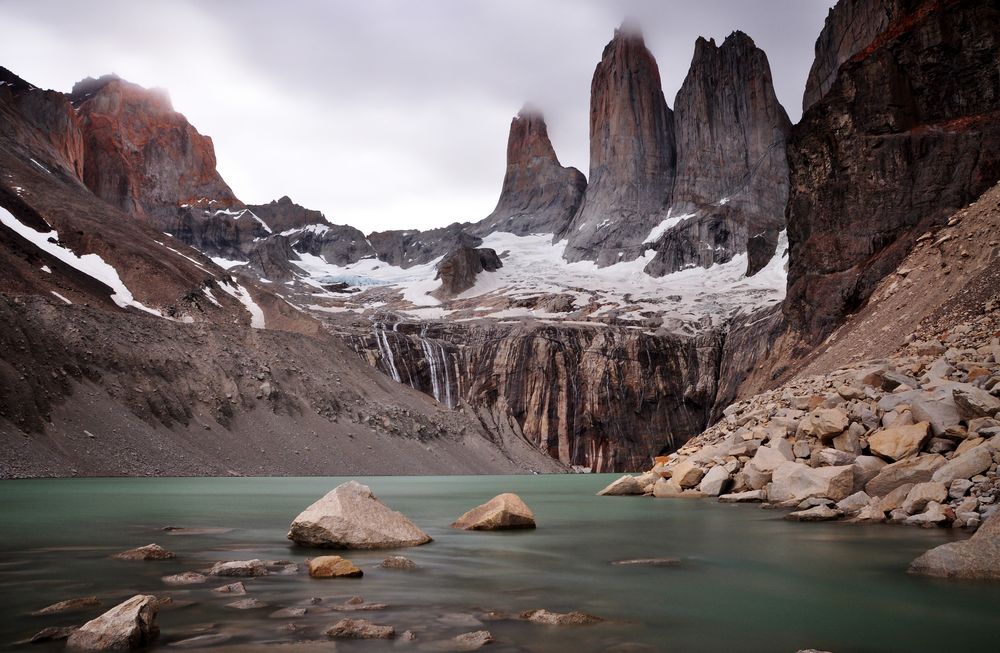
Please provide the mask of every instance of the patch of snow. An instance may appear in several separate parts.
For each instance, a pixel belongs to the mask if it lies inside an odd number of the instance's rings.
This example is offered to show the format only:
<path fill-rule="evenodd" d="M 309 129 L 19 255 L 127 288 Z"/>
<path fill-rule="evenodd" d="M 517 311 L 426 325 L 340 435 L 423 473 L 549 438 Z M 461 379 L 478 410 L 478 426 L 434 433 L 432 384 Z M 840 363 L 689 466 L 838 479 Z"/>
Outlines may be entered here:
<path fill-rule="evenodd" d="M 0 206 L 0 222 L 42 250 L 72 267 L 106 285 L 112 289 L 111 299 L 121 308 L 131 306 L 152 314 L 163 317 L 160 311 L 146 306 L 136 300 L 120 278 L 115 268 L 107 263 L 98 254 L 86 254 L 80 257 L 58 243 L 58 233 L 54 230 L 45 233 L 37 231 L 17 220 L 9 211 Z"/>
<path fill-rule="evenodd" d="M 216 306 L 221 307 L 221 305 L 214 296 L 210 288 L 205 287 L 201 290 L 211 302 Z"/>
<path fill-rule="evenodd" d="M 45 265 L 41 266 L 40 270 L 46 273 L 51 274 L 52 272 L 49 266 L 48 265 Z"/>
<path fill-rule="evenodd" d="M 67 298 L 59 293 L 55 291 L 50 291 L 53 295 L 67 304 L 71 304 L 74 303 Z"/>
<path fill-rule="evenodd" d="M 29 157 L 30 161 L 33 163 L 42 170 L 49 174 L 52 174 L 50 170 L 45 166 L 41 163 L 33 158 Z"/>
<path fill-rule="evenodd" d="M 209 257 L 213 262 L 220 267 L 226 270 L 230 269 L 234 267 L 248 264 L 244 261 L 232 260 L 219 257 Z"/>
<path fill-rule="evenodd" d="M 690 213 L 684 214 L 674 217 L 672 215 L 672 209 L 669 209 L 666 218 L 653 228 L 644 240 L 642 244 L 654 244 L 670 229 L 679 224 L 683 221 L 689 218 L 695 217 L 697 213 Z"/>
<path fill-rule="evenodd" d="M 329 313 L 361 312 L 365 310 L 364 308 L 354 308 L 342 306 L 325 306 L 317 304 L 310 304 L 305 307 L 314 311 Z"/>
<path fill-rule="evenodd" d="M 436 306 L 440 304 L 439 300 L 427 294 L 440 286 L 440 281 L 436 280 L 436 267 L 443 256 L 425 264 L 413 266 L 405 269 L 390 265 L 374 258 L 367 258 L 345 266 L 332 264 L 317 256 L 299 253 L 300 261 L 291 261 L 299 267 L 308 275 L 308 279 L 318 284 L 320 279 L 326 283 L 334 283 L 342 281 L 351 285 L 391 285 L 400 289 L 404 299 L 416 306 Z"/>
<path fill-rule="evenodd" d="M 230 277 L 228 280 L 224 280 L 218 285 L 222 290 L 244 304 L 247 310 L 251 315 L 251 327 L 259 329 L 265 329 L 265 319 L 263 311 L 260 307 L 253 299 L 250 293 L 245 288 Z"/>

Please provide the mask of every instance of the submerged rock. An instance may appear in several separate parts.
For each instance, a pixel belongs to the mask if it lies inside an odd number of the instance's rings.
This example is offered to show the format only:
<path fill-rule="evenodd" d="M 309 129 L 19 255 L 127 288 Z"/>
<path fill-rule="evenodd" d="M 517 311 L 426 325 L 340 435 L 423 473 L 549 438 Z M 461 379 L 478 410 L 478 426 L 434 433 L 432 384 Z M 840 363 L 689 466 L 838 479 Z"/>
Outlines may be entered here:
<path fill-rule="evenodd" d="M 461 651 L 470 651 L 477 650 L 482 647 L 495 641 L 491 633 L 485 630 L 480 630 L 461 634 L 436 646 L 436 650 Z"/>
<path fill-rule="evenodd" d="M 391 569 L 412 570 L 418 568 L 417 564 L 411 560 L 403 556 L 391 556 L 384 559 L 381 564 L 381 567 Z"/>
<path fill-rule="evenodd" d="M 112 558 L 121 560 L 138 561 L 161 560 L 173 559 L 177 556 L 157 544 L 154 543 L 121 552 L 113 555 Z"/>
<path fill-rule="evenodd" d="M 320 556 L 309 561 L 309 575 L 314 578 L 355 577 L 362 577 L 364 572 L 348 560 L 340 556 Z"/>
<path fill-rule="evenodd" d="M 225 607 L 238 610 L 245 610 L 267 608 L 270 604 L 255 598 L 247 598 L 225 604 Z"/>
<path fill-rule="evenodd" d="M 627 559 L 612 561 L 611 564 L 617 566 L 676 566 L 681 563 L 680 559 L 674 558 L 640 558 L 638 559 Z"/>
<path fill-rule="evenodd" d="M 808 522 L 836 520 L 844 515 L 842 510 L 824 505 L 819 505 L 808 509 L 793 512 L 785 516 L 784 519 L 790 521 L 795 521 Z"/>
<path fill-rule="evenodd" d="M 39 643 L 65 640 L 74 632 L 78 629 L 78 626 L 66 626 L 62 627 L 49 627 L 43 629 L 30 638 L 29 643 Z"/>
<path fill-rule="evenodd" d="M 432 540 L 402 514 L 392 510 L 379 501 L 368 487 L 355 481 L 349 481 L 339 486 L 311 505 L 292 522 L 287 538 L 302 546 L 328 548 L 375 549 L 422 545 Z"/>
<path fill-rule="evenodd" d="M 213 565 L 209 572 L 210 576 L 233 577 L 255 577 L 268 575 L 268 571 L 264 562 L 258 559 L 220 562 Z"/>
<path fill-rule="evenodd" d="M 159 630 L 155 622 L 158 609 L 155 596 L 147 595 L 136 595 L 85 624 L 70 635 L 67 641 L 67 647 L 71 649 L 100 651 L 111 650 L 129 650 L 141 648 L 149 645 L 159 636 Z"/>
<path fill-rule="evenodd" d="M 325 634 L 331 638 L 354 639 L 391 639 L 395 637 L 395 628 L 387 625 L 379 625 L 364 619 L 347 619 L 341 620 L 326 630 Z"/>
<path fill-rule="evenodd" d="M 538 609 L 520 613 L 519 618 L 533 623 L 545 625 L 585 625 L 594 624 L 606 621 L 605 619 L 594 615 L 577 611 L 566 613 L 557 613 L 542 609 Z"/>
<path fill-rule="evenodd" d="M 206 582 L 208 577 L 200 573 L 194 572 L 184 572 L 180 574 L 165 576 L 161 579 L 165 584 L 172 585 L 181 585 L 200 584 Z"/>
<path fill-rule="evenodd" d="M 64 600 L 47 606 L 31 613 L 32 616 L 40 616 L 78 611 L 98 607 L 101 605 L 101 601 L 94 596 Z"/>
<path fill-rule="evenodd" d="M 247 590 L 243 582 L 237 582 L 215 588 L 211 591 L 218 593 L 225 594 L 234 594 L 239 595 L 246 594 Z"/>
<path fill-rule="evenodd" d="M 451 526 L 457 528 L 468 530 L 491 530 L 532 529 L 536 527 L 533 513 L 527 506 L 520 497 L 512 493 L 505 493 L 497 496 L 485 503 L 467 512 L 457 519 Z"/>

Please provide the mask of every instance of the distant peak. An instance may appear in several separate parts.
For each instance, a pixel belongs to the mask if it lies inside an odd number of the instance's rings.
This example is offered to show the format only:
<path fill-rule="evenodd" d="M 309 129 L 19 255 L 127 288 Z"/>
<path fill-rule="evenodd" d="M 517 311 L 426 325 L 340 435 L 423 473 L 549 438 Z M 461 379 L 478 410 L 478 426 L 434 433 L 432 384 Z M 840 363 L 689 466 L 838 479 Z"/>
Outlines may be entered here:
<path fill-rule="evenodd" d="M 642 40 L 643 36 L 641 28 L 637 19 L 633 17 L 625 17 L 620 26 L 615 31 L 615 36 L 630 39 L 635 39 Z"/>
<path fill-rule="evenodd" d="M 515 120 L 528 119 L 537 119 L 544 120 L 544 116 L 541 110 L 535 105 L 530 102 L 525 102 L 517 114 Z"/>
<path fill-rule="evenodd" d="M 71 102 L 78 106 L 86 100 L 110 86 L 130 92 L 138 93 L 146 99 L 152 100 L 163 108 L 172 111 L 172 104 L 168 91 L 163 88 L 147 88 L 124 79 L 115 73 L 109 73 L 98 78 L 88 77 L 76 83 L 73 87 L 69 95 Z"/>
<path fill-rule="evenodd" d="M 751 48 L 756 47 L 754 40 L 746 33 L 740 30 L 736 30 L 729 34 L 724 41 L 723 46 L 735 44 L 741 44 Z"/>

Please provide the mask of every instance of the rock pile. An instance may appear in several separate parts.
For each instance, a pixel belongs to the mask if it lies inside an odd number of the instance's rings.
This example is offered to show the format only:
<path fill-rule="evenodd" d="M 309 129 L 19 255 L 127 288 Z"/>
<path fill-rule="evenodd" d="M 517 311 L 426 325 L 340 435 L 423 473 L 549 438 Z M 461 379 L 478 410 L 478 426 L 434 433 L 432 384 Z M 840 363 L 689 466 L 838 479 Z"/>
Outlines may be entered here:
<path fill-rule="evenodd" d="M 795 510 L 788 519 L 807 521 L 842 519 L 859 522 L 887 522 L 929 527 L 977 528 L 994 509 L 1000 489 L 996 466 L 1000 460 L 1000 344 L 991 306 L 984 316 L 939 334 L 940 339 L 911 341 L 893 358 L 857 364 L 823 375 L 794 380 L 780 388 L 728 406 L 722 420 L 641 476 L 618 479 L 600 494 L 650 494 L 656 497 L 717 497 L 724 502 L 762 502 Z"/>

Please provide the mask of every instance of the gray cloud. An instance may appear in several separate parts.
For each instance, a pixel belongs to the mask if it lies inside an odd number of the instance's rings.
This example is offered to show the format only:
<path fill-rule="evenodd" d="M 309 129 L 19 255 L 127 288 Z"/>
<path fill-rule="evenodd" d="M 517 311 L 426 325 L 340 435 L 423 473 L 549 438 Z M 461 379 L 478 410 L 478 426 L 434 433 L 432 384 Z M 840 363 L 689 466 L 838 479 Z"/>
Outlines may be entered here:
<path fill-rule="evenodd" d="M 485 217 L 493 208 L 502 180 L 507 129 L 512 116 L 527 99 L 544 110 L 555 147 L 563 163 L 587 171 L 590 79 L 603 47 L 625 15 L 636 17 L 659 64 L 665 94 L 670 105 L 689 65 L 697 35 L 721 40 L 736 28 L 747 32 L 769 55 L 778 97 L 796 121 L 814 44 L 832 0 L 555 0 L 539 1 L 399 0 L 270 2 L 261 0 L 66 3 L 37 0 L 30 2 L 2 2 L 5 38 L 0 42 L 0 63 L 35 84 L 67 91 L 78 78 L 113 71 L 141 85 L 167 87 L 176 107 L 202 132 L 214 137 L 221 171 L 241 199 L 261 203 L 284 194 L 309 207 L 323 210 L 332 221 L 351 223 L 365 230 L 426 227 Z"/>

